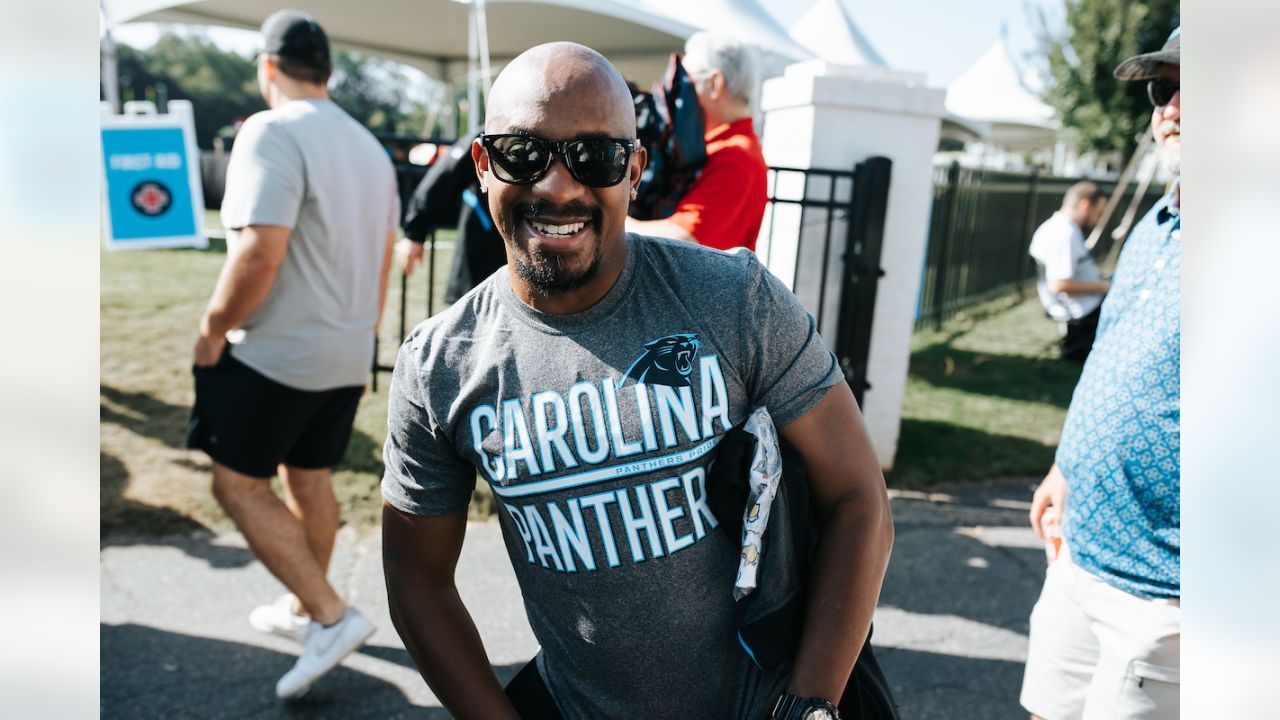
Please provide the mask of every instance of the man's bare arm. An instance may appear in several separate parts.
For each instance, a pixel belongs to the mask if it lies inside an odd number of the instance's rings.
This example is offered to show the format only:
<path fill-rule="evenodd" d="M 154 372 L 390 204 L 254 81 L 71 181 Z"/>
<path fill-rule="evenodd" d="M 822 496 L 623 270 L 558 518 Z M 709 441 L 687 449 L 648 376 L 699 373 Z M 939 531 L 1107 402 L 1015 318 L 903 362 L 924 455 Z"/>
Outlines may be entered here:
<path fill-rule="evenodd" d="M 457 591 L 454 575 L 466 528 L 466 512 L 440 517 L 421 517 L 405 514 L 385 503 L 383 507 L 383 564 L 392 622 L 421 675 L 454 718 L 519 719 L 491 667 L 478 632 Z"/>
<path fill-rule="evenodd" d="M 291 228 L 272 225 L 250 225 L 239 230 L 238 237 L 228 248 L 228 257 L 222 268 L 209 304 L 199 324 L 199 335 L 195 349 L 195 364 L 200 367 L 216 364 L 225 344 L 225 333 L 237 327 L 255 311 L 266 298 L 286 254 Z"/>
<path fill-rule="evenodd" d="M 818 405 L 798 419 L 779 429 L 781 435 L 793 444 L 805 460 L 817 523 L 821 523 L 821 535 L 808 587 L 809 595 L 799 648 L 788 692 L 803 697 L 819 697 L 838 703 L 870 627 L 893 542 L 893 524 L 883 475 L 853 396 L 846 382 L 836 384 Z"/>
<path fill-rule="evenodd" d="M 1047 281 L 1046 286 L 1052 293 L 1063 293 L 1069 296 L 1074 296 L 1088 294 L 1104 294 L 1109 292 L 1111 284 L 1106 280 L 1091 281 L 1072 279 L 1063 279 Z"/>
<path fill-rule="evenodd" d="M 682 227 L 666 220 L 639 220 L 630 217 L 626 218 L 626 231 L 643 235 L 667 238 L 690 242 L 697 244 L 697 239 Z"/>

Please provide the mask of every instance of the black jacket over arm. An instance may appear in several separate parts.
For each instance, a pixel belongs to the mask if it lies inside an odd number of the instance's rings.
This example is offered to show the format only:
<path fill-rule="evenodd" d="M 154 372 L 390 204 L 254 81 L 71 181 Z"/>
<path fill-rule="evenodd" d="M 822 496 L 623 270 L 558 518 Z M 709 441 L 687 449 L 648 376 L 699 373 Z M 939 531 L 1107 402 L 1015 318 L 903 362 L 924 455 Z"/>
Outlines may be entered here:
<path fill-rule="evenodd" d="M 455 142 L 452 148 L 435 162 L 414 191 L 407 208 L 403 225 L 405 236 L 412 241 L 421 243 L 439 227 L 458 227 L 457 244 L 445 298 L 447 302 L 453 302 L 506 263 L 505 250 L 501 239 L 495 229 L 479 187 L 470 153 L 470 148 L 479 131 Z M 463 200 L 468 190 L 478 201 L 473 204 Z"/>

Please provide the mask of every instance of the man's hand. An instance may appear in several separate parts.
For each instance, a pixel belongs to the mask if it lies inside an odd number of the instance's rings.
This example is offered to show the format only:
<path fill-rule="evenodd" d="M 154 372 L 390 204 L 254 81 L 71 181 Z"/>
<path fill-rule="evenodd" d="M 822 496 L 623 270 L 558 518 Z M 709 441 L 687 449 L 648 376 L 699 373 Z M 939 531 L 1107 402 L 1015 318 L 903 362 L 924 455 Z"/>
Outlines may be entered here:
<path fill-rule="evenodd" d="M 216 365 L 226 345 L 226 338 L 224 334 L 207 335 L 202 333 L 198 336 L 194 351 L 194 365 L 200 367 L 208 367 Z"/>
<path fill-rule="evenodd" d="M 404 274 L 409 275 L 421 260 L 424 253 L 424 244 L 410 240 L 406 238 L 402 238 L 395 244 L 395 253 L 398 264 L 402 267 Z"/>
<path fill-rule="evenodd" d="M 1031 526 L 1038 536 L 1045 540 L 1050 539 L 1042 522 L 1043 517 L 1047 509 L 1051 506 L 1058 508 L 1059 518 L 1065 509 L 1065 501 L 1068 487 L 1064 476 L 1055 463 L 1050 470 L 1034 494 L 1029 516 Z"/>

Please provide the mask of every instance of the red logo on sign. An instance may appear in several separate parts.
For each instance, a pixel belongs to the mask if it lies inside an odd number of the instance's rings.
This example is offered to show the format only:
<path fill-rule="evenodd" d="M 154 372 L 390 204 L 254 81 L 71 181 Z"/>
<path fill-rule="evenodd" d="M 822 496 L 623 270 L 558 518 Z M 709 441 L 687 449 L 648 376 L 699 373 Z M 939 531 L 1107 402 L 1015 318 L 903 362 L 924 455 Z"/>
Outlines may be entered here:
<path fill-rule="evenodd" d="M 172 197 L 167 187 L 157 181 L 150 180 L 139 183 L 131 192 L 131 202 L 134 208 L 140 213 L 147 216 L 159 216 L 168 210 L 172 203 Z"/>

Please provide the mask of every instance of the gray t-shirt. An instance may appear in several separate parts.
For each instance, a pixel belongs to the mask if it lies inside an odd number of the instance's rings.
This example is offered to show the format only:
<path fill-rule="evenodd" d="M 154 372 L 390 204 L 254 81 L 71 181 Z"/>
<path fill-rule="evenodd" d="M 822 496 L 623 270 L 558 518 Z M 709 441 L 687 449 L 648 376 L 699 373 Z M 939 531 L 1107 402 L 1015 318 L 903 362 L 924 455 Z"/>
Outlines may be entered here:
<path fill-rule="evenodd" d="M 245 333 L 229 333 L 234 357 L 272 380 L 302 390 L 315 391 L 366 384 L 372 366 L 375 325 L 378 313 L 380 281 L 388 233 L 398 227 L 399 201 L 393 167 L 385 151 L 369 132 L 330 100 L 297 100 L 254 115 L 245 122 L 235 142 L 228 167 L 221 217 L 232 245 L 241 229 L 250 225 L 274 225 L 292 228 L 287 253 L 265 301 L 241 326 Z"/>
<path fill-rule="evenodd" d="M 727 253 L 680 242 L 630 235 L 628 258 L 617 283 L 599 303 L 584 312 L 562 316 L 539 313 L 514 296 L 505 270 L 498 271 L 445 312 L 417 326 L 400 350 L 390 393 L 383 497 L 405 513 L 433 516 L 465 511 L 478 469 L 495 493 L 504 536 L 534 633 L 542 646 L 539 667 L 561 710 L 569 718 L 762 718 L 785 685 L 787 670 L 760 672 L 737 641 L 732 594 L 740 545 L 719 530 L 707 502 L 706 474 L 721 436 L 764 404 L 780 427 L 809 411 L 842 376 L 836 360 L 817 335 L 815 323 L 792 294 L 745 249 Z"/>

